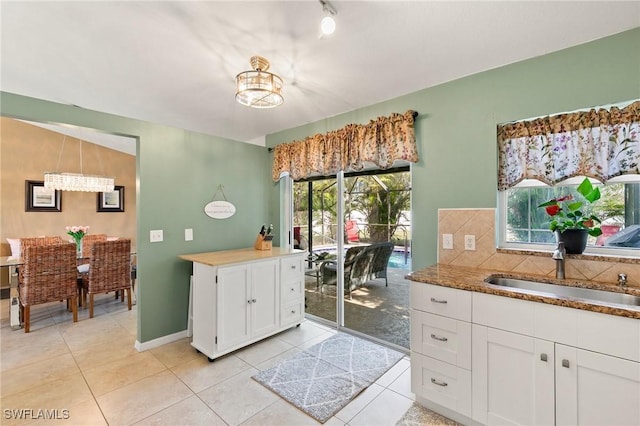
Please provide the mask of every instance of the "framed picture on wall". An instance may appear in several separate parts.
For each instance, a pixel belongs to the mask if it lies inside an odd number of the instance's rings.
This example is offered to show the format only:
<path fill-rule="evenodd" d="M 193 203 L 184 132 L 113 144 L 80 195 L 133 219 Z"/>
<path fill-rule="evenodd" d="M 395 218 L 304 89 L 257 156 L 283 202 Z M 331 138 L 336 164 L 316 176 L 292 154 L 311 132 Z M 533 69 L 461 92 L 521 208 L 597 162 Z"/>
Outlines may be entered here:
<path fill-rule="evenodd" d="M 115 186 L 114 191 L 108 192 L 101 192 L 97 194 L 97 212 L 124 212 L 124 186 Z"/>
<path fill-rule="evenodd" d="M 25 212 L 61 212 L 61 191 L 45 188 L 43 181 L 37 181 L 25 180 Z"/>

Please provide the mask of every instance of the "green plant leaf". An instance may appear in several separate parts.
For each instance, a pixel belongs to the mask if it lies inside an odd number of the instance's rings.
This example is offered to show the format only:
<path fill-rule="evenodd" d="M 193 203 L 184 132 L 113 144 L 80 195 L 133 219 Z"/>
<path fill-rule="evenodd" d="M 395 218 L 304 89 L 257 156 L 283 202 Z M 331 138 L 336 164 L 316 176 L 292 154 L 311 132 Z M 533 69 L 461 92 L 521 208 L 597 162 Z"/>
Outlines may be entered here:
<path fill-rule="evenodd" d="M 567 205 L 568 209 L 573 212 L 578 210 L 584 204 L 581 202 L 572 202 Z"/>
<path fill-rule="evenodd" d="M 578 186 L 577 191 L 587 199 L 591 204 L 600 198 L 600 193 L 599 188 L 593 186 L 587 177 L 585 178 L 582 183 Z"/>
<path fill-rule="evenodd" d="M 590 235 L 596 237 L 601 235 L 602 233 L 601 229 L 599 228 L 593 228 L 588 231 L 589 236 Z"/>

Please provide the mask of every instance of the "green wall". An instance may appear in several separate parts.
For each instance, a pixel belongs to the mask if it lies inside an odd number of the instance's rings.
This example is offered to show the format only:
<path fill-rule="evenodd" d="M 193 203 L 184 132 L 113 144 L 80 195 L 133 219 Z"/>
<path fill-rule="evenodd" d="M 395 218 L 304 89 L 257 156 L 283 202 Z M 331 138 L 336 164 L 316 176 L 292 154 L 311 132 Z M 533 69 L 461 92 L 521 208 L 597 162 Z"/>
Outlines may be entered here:
<path fill-rule="evenodd" d="M 15 95 L 2 92 L 0 98 L 2 115 L 37 121 L 77 125 L 138 138 L 137 153 L 137 197 L 138 309 L 138 341 L 143 342 L 185 330 L 187 326 L 188 288 L 191 263 L 177 259 L 178 254 L 247 247 L 251 246 L 262 222 L 268 220 L 271 200 L 267 195 L 271 186 L 269 157 L 266 148 L 170 127 Z M 236 206 L 236 215 L 221 221 L 204 215 L 204 205 L 213 200 L 218 185 L 223 185 L 227 199 Z M 164 233 L 164 243 L 149 243 L 149 230 L 162 229 Z M 193 228 L 194 241 L 184 242 L 184 228 Z M 220 192 L 215 199 L 222 199 Z M 133 188 L 127 194 L 133 196 Z"/>
<path fill-rule="evenodd" d="M 420 160 L 412 168 L 413 269 L 420 269 L 436 262 L 437 246 L 437 212 L 439 208 L 494 208 L 497 200 L 497 175 L 496 124 L 504 122 L 640 98 L 640 28 L 568 49 L 470 76 L 354 111 L 267 136 L 267 145 L 271 146 L 340 128 L 349 123 L 365 123 L 374 118 L 412 109 L 419 112 L 415 127 Z"/>
<path fill-rule="evenodd" d="M 494 207 L 496 203 L 496 123 L 627 100 L 640 98 L 640 28 L 577 47 L 471 76 L 348 113 L 267 136 L 268 147 L 339 128 L 349 123 L 364 123 L 376 117 L 413 109 L 421 113 L 416 122 L 416 133 L 421 161 L 413 166 L 413 260 L 415 269 L 427 266 L 436 261 L 437 209 L 449 207 Z M 30 120 L 77 125 L 138 138 L 137 154 L 138 262 L 139 273 L 138 340 L 143 342 L 184 330 L 187 322 L 189 263 L 176 259 L 179 254 L 252 246 L 257 228 L 262 222 L 279 223 L 279 186 L 271 181 L 271 157 L 264 148 L 160 125 L 6 93 L 0 93 L 0 111 L 3 115 Z M 237 206 L 237 214 L 228 220 L 213 220 L 202 212 L 221 183 L 228 199 Z M 164 229 L 164 243 L 148 243 L 148 236 L 151 229 Z M 184 228 L 194 228 L 194 242 L 184 242 Z"/>

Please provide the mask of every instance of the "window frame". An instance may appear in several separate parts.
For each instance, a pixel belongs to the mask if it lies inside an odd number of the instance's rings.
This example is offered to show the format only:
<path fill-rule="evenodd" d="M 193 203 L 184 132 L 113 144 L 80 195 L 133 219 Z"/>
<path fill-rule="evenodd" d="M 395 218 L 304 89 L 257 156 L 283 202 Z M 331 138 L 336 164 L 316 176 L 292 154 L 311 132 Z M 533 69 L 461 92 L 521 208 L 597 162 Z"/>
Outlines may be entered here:
<path fill-rule="evenodd" d="M 497 249 L 531 251 L 539 251 L 552 253 L 555 248 L 554 244 L 544 243 L 534 243 L 512 242 L 506 241 L 507 229 L 507 191 L 497 191 L 496 231 L 496 241 L 498 241 Z M 587 255 L 614 257 L 619 257 L 640 258 L 640 249 L 623 248 L 606 246 L 598 246 L 588 245 L 582 254 Z M 511 189 L 526 189 L 534 186 L 521 186 L 523 187 Z"/>

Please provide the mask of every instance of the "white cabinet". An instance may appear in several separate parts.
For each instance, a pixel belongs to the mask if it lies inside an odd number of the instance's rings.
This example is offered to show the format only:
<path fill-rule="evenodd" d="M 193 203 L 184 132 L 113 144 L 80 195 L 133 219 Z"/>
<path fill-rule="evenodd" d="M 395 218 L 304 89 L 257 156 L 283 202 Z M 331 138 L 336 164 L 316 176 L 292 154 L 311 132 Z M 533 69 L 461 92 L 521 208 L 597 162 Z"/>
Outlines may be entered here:
<path fill-rule="evenodd" d="M 281 295 L 280 322 L 282 326 L 289 325 L 293 325 L 300 322 L 303 318 L 304 314 L 304 273 L 303 258 L 299 256 L 281 259 Z"/>
<path fill-rule="evenodd" d="M 506 424 L 531 425 L 546 424 L 569 425 L 640 425 L 640 321 L 633 319 L 477 293 L 473 297 L 472 353 L 472 391 L 473 420 L 483 424 Z"/>
<path fill-rule="evenodd" d="M 217 275 L 218 283 L 218 295 L 220 300 L 217 317 L 218 329 L 218 352 L 241 345 L 246 340 L 259 338 L 268 335 L 278 328 L 279 323 L 278 272 L 278 259 L 234 266 L 219 267 Z"/>
<path fill-rule="evenodd" d="M 412 391 L 419 397 L 466 416 L 471 417 L 471 322 L 471 292 L 420 283 L 411 283 L 411 375 Z"/>
<path fill-rule="evenodd" d="M 517 425 L 640 425 L 640 320 L 517 299 L 415 282 L 411 284 L 411 344 L 412 390 L 416 395 L 417 401 L 463 423 Z"/>
<path fill-rule="evenodd" d="M 534 425 L 554 425 L 554 346 L 552 342 L 474 324 L 473 329 L 473 419 L 483 424 Z"/>
<path fill-rule="evenodd" d="M 303 256 L 297 253 L 284 256 L 273 256 L 262 259 L 220 265 L 210 264 L 194 261 L 193 266 L 193 336 L 192 345 L 211 360 L 286 329 L 300 324 L 304 317 L 304 275 L 302 266 Z"/>
<path fill-rule="evenodd" d="M 572 347 L 556 344 L 556 424 L 561 425 L 640 425 L 640 363 Z"/>

